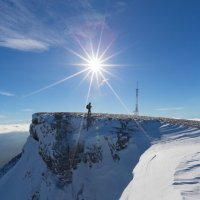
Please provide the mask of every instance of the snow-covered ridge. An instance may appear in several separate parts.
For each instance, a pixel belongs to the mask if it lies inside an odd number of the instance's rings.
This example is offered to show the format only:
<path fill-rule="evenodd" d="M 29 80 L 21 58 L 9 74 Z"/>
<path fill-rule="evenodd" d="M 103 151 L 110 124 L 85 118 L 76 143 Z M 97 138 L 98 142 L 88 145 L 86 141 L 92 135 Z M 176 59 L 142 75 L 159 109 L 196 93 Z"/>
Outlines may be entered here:
<path fill-rule="evenodd" d="M 26 200 L 28 199 L 55 200 L 53 199 L 86 200 L 114 200 L 119 199 L 124 189 L 132 178 L 132 170 L 138 162 L 141 155 L 153 144 L 159 144 L 165 141 L 180 140 L 191 134 L 194 137 L 199 134 L 196 128 L 191 128 L 181 125 L 171 125 L 176 123 L 173 119 L 169 124 L 168 119 L 153 118 L 147 117 L 136 117 L 128 115 L 93 114 L 89 120 L 84 113 L 37 113 L 33 115 L 31 127 L 30 128 L 30 135 L 23 149 L 22 155 L 18 162 L 0 179 L 0 192 L 1 200 L 16 199 Z M 174 187 L 178 187 L 179 174 L 174 182 Z M 9 187 L 9 192 L 4 189 Z M 182 124 L 179 119 L 178 123 Z"/>
<path fill-rule="evenodd" d="M 162 122 L 169 123 L 169 124 L 182 125 L 192 127 L 200 128 L 200 119 L 181 119 L 162 117 L 144 116 L 140 115 L 140 116 L 131 115 L 121 114 L 100 113 L 93 113 L 92 116 L 94 118 L 99 118 L 103 119 L 107 118 L 118 119 L 124 120 L 122 119 L 142 120 L 149 120 L 153 121 L 154 120 L 158 120 Z M 39 117 L 39 116 L 54 115 L 56 114 L 61 115 L 73 116 L 80 117 L 86 117 L 86 115 L 85 113 L 81 113 L 75 112 L 77 113 L 67 112 L 62 112 L 54 113 L 56 112 L 50 113 L 40 112 L 42 113 L 37 113 L 33 114 L 33 119 Z"/>

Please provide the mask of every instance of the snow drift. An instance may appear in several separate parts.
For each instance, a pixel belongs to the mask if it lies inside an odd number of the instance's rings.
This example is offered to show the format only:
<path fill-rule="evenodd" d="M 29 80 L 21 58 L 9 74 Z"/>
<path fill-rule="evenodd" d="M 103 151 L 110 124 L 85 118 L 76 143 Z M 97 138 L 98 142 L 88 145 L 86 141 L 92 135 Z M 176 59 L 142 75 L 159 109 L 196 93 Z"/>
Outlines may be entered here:
<path fill-rule="evenodd" d="M 135 119 L 130 116 L 108 115 L 95 114 L 89 120 L 83 114 L 65 113 L 38 113 L 33 115 L 33 119 L 30 128 L 30 135 L 23 149 L 22 154 L 9 163 L 6 167 L 1 170 L 0 177 L 0 200 L 18 199 L 23 200 L 35 200 L 39 199 L 44 200 L 64 199 L 75 200 L 109 200 L 124 199 L 156 200 L 167 199 L 179 200 L 181 196 L 190 196 L 194 197 L 199 194 L 198 157 L 197 145 L 199 144 L 199 132 L 197 128 L 190 128 L 180 125 L 171 125 L 156 119 L 145 119 L 141 118 Z M 180 142 L 193 146 L 193 148 L 187 147 L 184 152 Z M 150 149 L 143 155 L 138 163 L 140 157 L 150 146 Z M 135 166 L 133 181 L 132 171 Z M 166 196 L 169 192 L 174 196 Z M 192 142 L 185 142 L 188 138 Z M 167 198 L 161 198 L 163 194 Z M 188 188 L 187 180 L 190 183 Z M 188 173 L 191 169 L 193 173 Z M 165 176 L 164 180 L 160 178 Z M 145 196 L 139 193 L 145 193 Z"/>
<path fill-rule="evenodd" d="M 134 178 L 129 184 L 124 191 L 120 199 L 121 200 L 143 200 L 141 199 L 150 200 L 194 200 L 192 199 L 200 200 L 200 129 L 195 128 L 166 124 L 161 126 L 160 130 L 162 138 L 154 144 L 142 155 L 138 164 L 135 168 L 133 172 Z"/>

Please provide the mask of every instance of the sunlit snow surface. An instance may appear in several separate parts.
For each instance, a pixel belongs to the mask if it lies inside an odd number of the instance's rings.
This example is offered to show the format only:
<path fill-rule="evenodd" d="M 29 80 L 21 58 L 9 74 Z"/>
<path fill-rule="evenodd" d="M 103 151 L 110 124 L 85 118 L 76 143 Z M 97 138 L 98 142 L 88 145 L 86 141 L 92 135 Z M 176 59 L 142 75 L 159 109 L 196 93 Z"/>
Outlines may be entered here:
<path fill-rule="evenodd" d="M 141 157 L 139 162 L 133 171 L 133 179 L 126 188 L 121 196 L 120 200 L 185 200 L 200 199 L 200 130 L 193 128 L 188 128 L 181 126 L 177 126 L 168 124 L 164 124 L 160 129 L 161 134 L 162 138 L 150 147 Z"/>
<path fill-rule="evenodd" d="M 200 199 L 199 192 L 200 168 L 199 164 L 200 140 L 200 133 L 199 129 L 180 125 L 174 125 L 167 122 L 162 122 L 157 119 L 145 119 L 139 118 L 136 120 L 129 116 L 97 115 L 93 117 L 93 121 L 87 130 L 86 126 L 87 120 L 80 114 L 58 114 L 58 115 L 42 113 L 34 116 L 39 120 L 33 124 L 33 128 L 37 133 L 37 138 L 29 137 L 24 147 L 22 156 L 13 168 L 8 171 L 0 180 L 0 200 L 18 199 L 23 200 L 31 199 L 42 200 L 95 200 L 115 200 L 119 199 L 124 200 L 181 200 Z M 101 153 L 97 152 L 96 158 L 99 162 L 86 162 L 78 161 L 77 166 L 72 169 L 72 182 L 62 185 L 58 180 L 58 176 L 47 165 L 41 157 L 41 149 L 44 155 L 51 157 L 55 160 L 54 155 L 63 149 L 67 144 L 74 145 L 79 137 L 84 143 L 84 153 L 95 147 L 100 147 Z M 62 129 L 66 123 L 72 128 L 70 132 L 64 133 L 66 136 L 71 135 L 66 142 L 64 139 L 57 143 L 58 135 L 51 127 L 56 125 Z M 126 138 L 124 147 L 117 150 L 116 147 L 117 142 L 120 137 L 122 142 Z M 57 124 L 56 120 L 61 120 L 62 123 Z M 80 133 L 80 124 L 84 126 Z M 65 117 L 68 121 L 64 121 Z"/>

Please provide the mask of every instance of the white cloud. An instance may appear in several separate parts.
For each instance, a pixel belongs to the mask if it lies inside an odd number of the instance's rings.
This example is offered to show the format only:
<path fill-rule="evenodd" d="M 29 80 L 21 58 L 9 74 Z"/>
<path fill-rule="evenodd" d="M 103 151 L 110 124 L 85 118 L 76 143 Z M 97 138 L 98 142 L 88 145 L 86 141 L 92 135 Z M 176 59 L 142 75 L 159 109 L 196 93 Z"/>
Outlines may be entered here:
<path fill-rule="evenodd" d="M 165 108 L 161 108 L 155 109 L 158 111 L 172 111 L 183 110 L 183 107 L 163 107 Z"/>
<path fill-rule="evenodd" d="M 29 130 L 29 124 L 0 124 L 0 134 L 8 133 L 13 132 L 28 132 Z"/>
<path fill-rule="evenodd" d="M 0 95 L 5 96 L 15 96 L 15 94 L 8 92 L 0 91 Z"/>
<path fill-rule="evenodd" d="M 24 112 L 32 112 L 33 110 L 34 109 L 27 108 L 22 110 Z"/>
<path fill-rule="evenodd" d="M 62 1 L 55 3 L 50 0 L 39 1 L 36 3 L 32 3 L 29 1 L 20 0 L 22 1 L 9 0 L 11 1 L 1 1 L 0 24 L 0 45 L 5 47 L 17 49 L 27 51 L 34 50 L 46 50 L 50 46 L 57 46 L 61 45 L 66 46 L 66 44 L 73 35 L 81 32 L 80 30 L 81 28 L 83 33 L 86 28 L 84 26 L 89 23 L 95 23 L 102 19 L 101 15 L 93 9 L 89 0 L 81 1 Z"/>
<path fill-rule="evenodd" d="M 103 21 L 105 24 L 105 17 L 109 17 L 116 13 L 117 10 L 123 10 L 126 4 L 122 1 L 117 1 L 112 3 L 111 10 L 109 13 L 104 13 L 94 7 L 94 2 L 90 0 L 80 0 L 74 1 L 70 0 L 54 2 L 53 0 L 45 0 L 34 2 L 35 1 L 15 0 L 10 0 L 6 1 L 1 1 L 0 24 L 0 46 L 26 51 L 32 51 L 45 50 L 52 46 L 59 46 L 66 47 L 73 37 L 79 35 L 86 37 L 90 36 L 98 29 L 98 34 Z M 107 23 L 105 27 L 109 27 Z"/>
<path fill-rule="evenodd" d="M 44 43 L 36 40 L 30 39 L 19 39 L 7 38 L 9 39 L 5 39 L 5 40 L 0 42 L 0 46 L 2 46 L 15 49 L 27 51 L 32 50 L 47 50 L 49 46 Z"/>

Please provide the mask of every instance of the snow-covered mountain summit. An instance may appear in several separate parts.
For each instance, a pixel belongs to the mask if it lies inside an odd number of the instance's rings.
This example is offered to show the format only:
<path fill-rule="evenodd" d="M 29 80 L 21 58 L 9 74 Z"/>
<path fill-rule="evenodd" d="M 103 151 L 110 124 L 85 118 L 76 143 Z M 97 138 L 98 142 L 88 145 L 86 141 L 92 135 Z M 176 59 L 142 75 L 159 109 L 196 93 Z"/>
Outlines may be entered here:
<path fill-rule="evenodd" d="M 150 165 L 148 161 L 152 159 L 156 171 L 163 171 L 159 167 L 165 160 L 165 154 L 163 148 L 168 150 L 172 147 L 169 145 L 175 142 L 174 149 L 182 141 L 189 139 L 194 148 L 190 155 L 188 154 L 175 162 L 170 157 L 171 154 L 167 154 L 167 158 L 173 162 L 173 167 L 169 165 L 171 171 L 166 176 L 170 175 L 170 183 L 168 177 L 165 184 L 170 184 L 169 188 L 177 191 L 178 197 L 191 195 L 192 191 L 198 195 L 199 179 L 198 173 L 199 161 L 198 152 L 195 152 L 199 141 L 200 131 L 196 128 L 191 128 L 181 125 L 173 125 L 164 120 L 153 118 L 134 118 L 130 116 L 122 115 L 117 115 L 95 114 L 89 120 L 84 114 L 78 113 L 35 113 L 30 126 L 30 135 L 23 149 L 22 155 L 18 157 L 0 171 L 0 200 L 18 199 L 23 200 L 52 200 L 56 199 L 81 200 L 115 200 L 120 198 L 128 200 L 135 199 L 147 200 L 149 199 L 156 200 L 155 195 L 148 199 L 148 186 L 146 183 L 150 184 L 152 189 L 153 185 L 151 181 L 162 183 L 158 181 L 161 177 L 156 177 L 152 178 L 148 170 L 144 172 L 144 166 Z M 187 187 L 186 178 L 196 181 L 190 183 L 196 184 L 195 187 Z M 189 177 L 188 173 L 191 169 L 197 170 L 193 175 L 198 177 Z M 139 195 L 139 191 L 143 193 L 146 186 L 146 197 Z M 195 137 L 196 146 L 191 142 Z M 140 158 L 140 157 L 150 146 L 150 149 Z M 132 170 L 136 166 L 133 179 Z M 132 192 L 135 187 L 137 188 L 137 192 Z M 172 170 L 175 174 L 171 177 Z M 179 157 L 181 152 L 176 154 Z M 146 180 L 146 176 L 151 178 Z M 159 200 L 168 198 L 159 198 Z M 160 190 L 157 186 L 156 190 Z M 186 150 L 189 152 L 190 148 Z"/>

